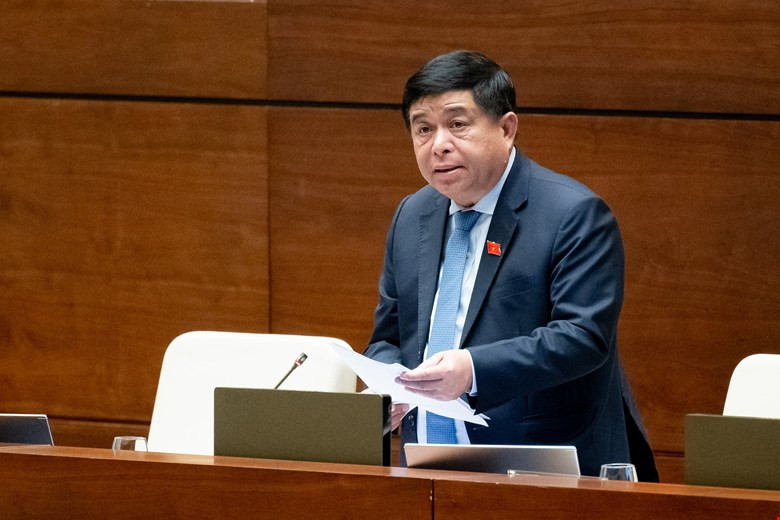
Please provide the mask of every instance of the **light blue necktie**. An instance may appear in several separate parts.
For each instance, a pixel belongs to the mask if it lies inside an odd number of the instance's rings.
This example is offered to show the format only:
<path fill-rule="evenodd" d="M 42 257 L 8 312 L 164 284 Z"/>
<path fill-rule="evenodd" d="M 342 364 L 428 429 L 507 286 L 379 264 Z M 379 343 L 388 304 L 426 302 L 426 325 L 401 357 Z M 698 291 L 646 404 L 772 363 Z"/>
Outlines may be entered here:
<path fill-rule="evenodd" d="M 455 341 L 456 319 L 460 302 L 462 283 L 469 246 L 470 232 L 480 215 L 478 211 L 467 211 L 454 213 L 454 229 L 447 243 L 439 290 L 438 299 L 428 346 L 428 357 L 440 352 L 452 349 Z M 454 420 L 427 411 L 427 442 L 434 444 L 453 444 L 457 443 Z"/>

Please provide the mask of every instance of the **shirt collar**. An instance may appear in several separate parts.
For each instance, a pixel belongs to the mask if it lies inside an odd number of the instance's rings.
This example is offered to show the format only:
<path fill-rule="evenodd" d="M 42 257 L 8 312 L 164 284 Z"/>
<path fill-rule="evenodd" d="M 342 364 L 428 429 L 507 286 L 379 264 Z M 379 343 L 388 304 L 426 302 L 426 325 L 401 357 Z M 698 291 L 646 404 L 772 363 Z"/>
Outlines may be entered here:
<path fill-rule="evenodd" d="M 495 209 L 500 193 L 515 159 L 516 151 L 514 146 L 511 151 L 507 165 L 501 177 L 494 187 L 482 198 L 475 204 L 471 207 L 467 208 L 451 200 L 449 210 L 449 216 L 459 211 L 468 210 L 473 210 L 487 214 L 492 215 Z"/>

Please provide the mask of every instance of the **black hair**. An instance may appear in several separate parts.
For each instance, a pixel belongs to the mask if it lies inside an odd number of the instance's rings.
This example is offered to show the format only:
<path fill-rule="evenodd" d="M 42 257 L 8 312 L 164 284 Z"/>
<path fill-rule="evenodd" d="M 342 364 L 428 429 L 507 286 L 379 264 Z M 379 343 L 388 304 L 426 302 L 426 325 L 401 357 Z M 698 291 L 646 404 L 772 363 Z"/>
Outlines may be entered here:
<path fill-rule="evenodd" d="M 472 51 L 458 50 L 433 58 L 408 79 L 404 91 L 402 105 L 402 114 L 408 130 L 410 126 L 409 111 L 412 104 L 424 97 L 439 95 L 454 90 L 471 90 L 476 104 L 487 114 L 497 119 L 507 113 L 515 110 L 516 96 L 512 81 L 507 72 L 491 59 L 480 53 Z"/>

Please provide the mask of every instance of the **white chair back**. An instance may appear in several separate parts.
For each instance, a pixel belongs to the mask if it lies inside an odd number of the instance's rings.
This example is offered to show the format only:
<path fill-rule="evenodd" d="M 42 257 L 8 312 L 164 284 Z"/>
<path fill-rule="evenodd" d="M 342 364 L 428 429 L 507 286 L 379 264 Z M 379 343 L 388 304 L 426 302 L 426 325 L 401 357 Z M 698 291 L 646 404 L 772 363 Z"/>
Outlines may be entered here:
<path fill-rule="evenodd" d="M 196 331 L 183 334 L 174 339 L 168 347 L 163 360 L 148 438 L 148 450 L 159 452 L 213 455 L 213 405 L 214 387 L 273 388 L 290 369 L 301 352 L 305 353 L 309 358 L 285 380 L 279 389 L 351 392 L 356 391 L 356 375 L 333 351 L 332 343 L 346 344 L 339 339 L 322 337 L 225 332 Z"/>
<path fill-rule="evenodd" d="M 780 418 L 780 354 L 757 354 L 746 357 L 739 363 L 732 374 L 724 407 L 723 415 L 771 418 Z"/>

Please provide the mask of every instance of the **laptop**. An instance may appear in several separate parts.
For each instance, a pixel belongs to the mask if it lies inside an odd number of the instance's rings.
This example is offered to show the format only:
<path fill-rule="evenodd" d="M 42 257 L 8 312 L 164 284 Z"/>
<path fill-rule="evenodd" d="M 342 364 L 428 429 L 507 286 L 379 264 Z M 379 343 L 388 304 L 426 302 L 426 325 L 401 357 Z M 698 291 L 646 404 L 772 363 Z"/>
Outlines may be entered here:
<path fill-rule="evenodd" d="M 390 395 L 265 389 L 229 388 L 217 387 L 214 392 L 214 455 L 354 464 L 390 465 Z"/>
<path fill-rule="evenodd" d="M 408 443 L 404 445 L 407 467 L 415 468 L 438 469 L 506 474 L 510 470 L 525 472 L 580 476 L 580 471 L 576 447 L 572 446 L 524 445 L 484 445 L 462 444 L 428 444 Z"/>
<path fill-rule="evenodd" d="M 21 444 L 53 445 L 53 441 L 47 416 L 43 414 L 14 414 L 0 413 L 0 443 Z"/>

